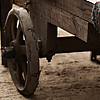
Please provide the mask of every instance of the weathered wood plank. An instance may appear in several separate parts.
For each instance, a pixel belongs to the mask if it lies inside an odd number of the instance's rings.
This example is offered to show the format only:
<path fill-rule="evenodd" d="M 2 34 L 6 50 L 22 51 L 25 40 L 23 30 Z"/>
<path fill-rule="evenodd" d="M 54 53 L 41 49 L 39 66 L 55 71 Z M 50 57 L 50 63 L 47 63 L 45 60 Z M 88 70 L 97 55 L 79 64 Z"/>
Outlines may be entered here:
<path fill-rule="evenodd" d="M 47 49 L 48 53 L 52 55 L 52 53 L 55 54 L 56 47 L 57 43 L 57 26 L 54 25 L 50 23 L 48 23 L 47 30 Z"/>
<path fill-rule="evenodd" d="M 85 0 L 44 0 L 44 1 L 49 3 L 65 11 L 69 12 L 69 13 L 79 17 L 89 22 L 91 22 L 91 16 L 93 5 L 93 4 Z"/>

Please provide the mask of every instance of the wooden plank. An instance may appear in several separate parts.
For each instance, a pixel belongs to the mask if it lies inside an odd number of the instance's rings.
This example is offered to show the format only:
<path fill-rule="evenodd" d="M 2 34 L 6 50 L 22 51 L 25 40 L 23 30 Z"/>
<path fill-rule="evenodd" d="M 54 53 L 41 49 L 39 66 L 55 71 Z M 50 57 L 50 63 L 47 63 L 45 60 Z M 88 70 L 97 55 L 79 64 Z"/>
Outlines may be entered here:
<path fill-rule="evenodd" d="M 54 25 L 50 23 L 48 23 L 47 28 L 47 51 L 50 55 L 50 53 L 53 54 L 51 53 L 55 54 L 56 47 L 57 43 L 56 45 L 57 41 L 57 26 Z"/>
<path fill-rule="evenodd" d="M 62 53 L 75 52 L 88 51 L 100 51 L 100 45 L 99 47 L 100 42 L 91 43 L 87 43 L 81 40 L 76 37 L 65 37 L 61 38 L 61 37 L 57 39 L 57 43 L 56 50 L 55 49 L 56 53 L 60 53 L 64 52 Z"/>
<path fill-rule="evenodd" d="M 44 0 L 44 1 L 49 3 L 65 11 L 69 12 L 69 13 L 79 17 L 89 22 L 91 22 L 91 16 L 93 5 L 93 4 L 85 0 Z"/>

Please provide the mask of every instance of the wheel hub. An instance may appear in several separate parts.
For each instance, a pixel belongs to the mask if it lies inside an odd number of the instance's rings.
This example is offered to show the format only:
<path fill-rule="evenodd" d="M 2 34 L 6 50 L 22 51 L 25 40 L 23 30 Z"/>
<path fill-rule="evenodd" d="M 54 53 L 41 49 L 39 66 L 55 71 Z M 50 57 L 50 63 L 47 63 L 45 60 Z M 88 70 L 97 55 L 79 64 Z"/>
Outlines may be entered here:
<path fill-rule="evenodd" d="M 8 59 L 10 59 L 14 58 L 15 60 L 15 58 L 19 59 L 20 57 L 20 46 L 16 40 L 14 41 L 12 41 L 10 46 L 8 47 L 3 47 L 2 50 L 2 56 L 3 56 Z"/>
<path fill-rule="evenodd" d="M 2 48 L 2 56 L 8 59 L 14 58 L 15 56 L 15 50 L 13 46 L 9 46 L 11 47 L 6 47 Z"/>

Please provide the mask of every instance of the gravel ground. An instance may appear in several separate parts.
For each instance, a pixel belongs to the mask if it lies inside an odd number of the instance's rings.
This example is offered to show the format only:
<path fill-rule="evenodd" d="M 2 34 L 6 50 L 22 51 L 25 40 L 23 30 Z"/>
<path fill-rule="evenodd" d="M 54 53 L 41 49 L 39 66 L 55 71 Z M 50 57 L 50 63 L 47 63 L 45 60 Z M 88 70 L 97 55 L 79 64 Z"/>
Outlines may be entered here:
<path fill-rule="evenodd" d="M 41 65 L 41 69 L 42 69 L 38 87 L 34 95 L 30 98 L 26 98 L 20 95 L 17 91 L 11 79 L 8 68 L 4 68 L 1 64 L 0 69 L 0 100 L 90 100 L 100 100 L 100 65 L 92 62 L 89 59 L 89 52 L 85 52 L 81 53 L 75 53 L 67 54 L 55 55 L 51 63 L 48 63 L 45 59 L 41 59 L 40 61 Z"/>

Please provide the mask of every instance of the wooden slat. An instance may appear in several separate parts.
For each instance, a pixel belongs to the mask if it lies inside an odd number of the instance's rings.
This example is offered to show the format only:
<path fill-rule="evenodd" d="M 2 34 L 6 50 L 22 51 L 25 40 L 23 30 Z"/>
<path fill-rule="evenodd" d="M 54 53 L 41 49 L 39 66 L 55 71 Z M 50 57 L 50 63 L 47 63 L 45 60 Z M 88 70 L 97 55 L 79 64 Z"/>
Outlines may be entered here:
<path fill-rule="evenodd" d="M 85 0 L 44 0 L 44 1 L 49 3 L 61 9 L 70 13 L 83 19 L 89 22 L 91 22 L 91 14 L 93 6 L 93 4 Z"/>
<path fill-rule="evenodd" d="M 51 52 L 55 53 L 57 42 L 57 26 L 56 26 L 52 24 L 48 23 L 47 30 L 47 45 L 48 43 L 47 48 L 48 53 L 53 53 Z"/>
<path fill-rule="evenodd" d="M 62 53 L 74 52 L 87 51 L 100 51 L 100 45 L 99 47 L 100 42 L 91 43 L 87 43 L 81 40 L 76 37 L 66 37 L 68 38 L 65 37 L 61 38 L 61 37 L 57 39 L 56 53 L 60 53 L 64 52 Z"/>

